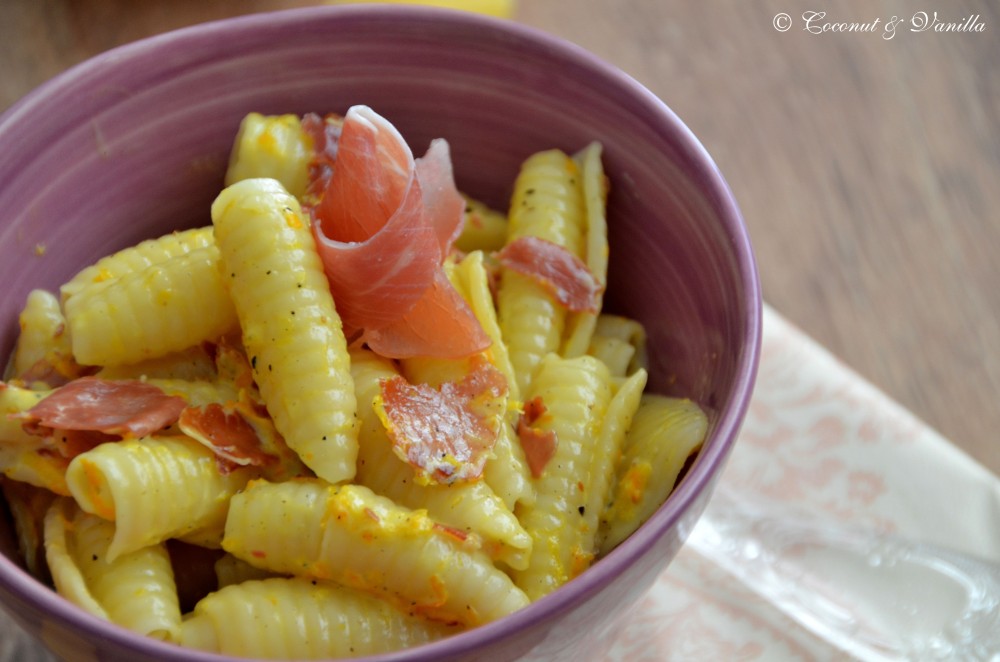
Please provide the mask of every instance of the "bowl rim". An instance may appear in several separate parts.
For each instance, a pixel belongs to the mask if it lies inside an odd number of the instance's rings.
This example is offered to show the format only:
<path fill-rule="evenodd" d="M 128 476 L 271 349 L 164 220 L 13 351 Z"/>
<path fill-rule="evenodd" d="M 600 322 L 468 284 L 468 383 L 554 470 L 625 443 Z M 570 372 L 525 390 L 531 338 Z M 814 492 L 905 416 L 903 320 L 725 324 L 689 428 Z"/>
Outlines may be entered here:
<path fill-rule="evenodd" d="M 564 587 L 512 615 L 440 641 L 400 651 L 361 658 L 371 662 L 410 659 L 435 659 L 439 654 L 465 655 L 482 646 L 494 644 L 535 622 L 556 619 L 586 597 L 603 589 L 646 553 L 665 532 L 678 525 L 683 514 L 703 508 L 711 488 L 723 468 L 747 411 L 757 372 L 761 348 L 762 300 L 757 268 L 747 228 L 729 185 L 705 147 L 668 105 L 630 75 L 577 44 L 528 25 L 474 13 L 434 7 L 358 4 L 304 7 L 240 15 L 187 26 L 151 36 L 104 51 L 48 79 L 0 114 L 0 139 L 25 115 L 44 105 L 68 84 L 118 68 L 123 72 L 130 60 L 183 44 L 194 45 L 215 40 L 218 35 L 261 30 L 275 30 L 316 21 L 340 21 L 357 18 L 440 26 L 488 31 L 505 36 L 612 82 L 657 120 L 657 127 L 699 171 L 696 176 L 716 194 L 715 204 L 735 256 L 742 285 L 739 299 L 746 307 L 743 323 L 744 348 L 738 359 L 733 388 L 712 429 L 711 437 L 683 482 L 643 526 L 604 558 L 614 562 L 598 562 Z M 0 554 L 0 588 L 79 631 L 85 631 L 123 647 L 172 660 L 249 660 L 182 648 L 139 635 L 88 614 L 29 575 L 12 560 Z M 682 543 L 689 530 L 680 532 Z"/>

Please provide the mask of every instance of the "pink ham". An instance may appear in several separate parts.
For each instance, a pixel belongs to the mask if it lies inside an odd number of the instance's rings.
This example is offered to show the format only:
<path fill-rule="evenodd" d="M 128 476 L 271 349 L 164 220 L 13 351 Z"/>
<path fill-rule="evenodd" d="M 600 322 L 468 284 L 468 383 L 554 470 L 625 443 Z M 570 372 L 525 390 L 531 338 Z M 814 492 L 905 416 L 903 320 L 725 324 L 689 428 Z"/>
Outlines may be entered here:
<path fill-rule="evenodd" d="M 491 343 L 471 311 L 444 276 L 442 263 L 461 229 L 464 203 L 454 184 L 448 146 L 444 140 L 434 140 L 424 157 L 416 160 L 394 126 L 366 106 L 353 106 L 346 115 L 339 136 L 329 186 L 313 209 L 313 229 L 337 309 L 349 336 L 357 333 L 380 354 L 398 359 L 413 356 L 460 357 L 486 349 Z"/>

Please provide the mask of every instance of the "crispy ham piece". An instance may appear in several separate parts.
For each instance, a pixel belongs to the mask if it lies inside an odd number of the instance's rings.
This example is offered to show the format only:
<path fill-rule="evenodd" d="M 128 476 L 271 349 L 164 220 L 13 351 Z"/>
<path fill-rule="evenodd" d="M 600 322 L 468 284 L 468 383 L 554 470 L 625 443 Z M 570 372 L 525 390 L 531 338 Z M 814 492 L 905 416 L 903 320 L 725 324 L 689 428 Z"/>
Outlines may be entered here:
<path fill-rule="evenodd" d="M 424 384 L 411 384 L 400 376 L 382 380 L 375 408 L 393 444 L 394 452 L 414 468 L 420 482 L 445 484 L 479 479 L 500 433 L 508 389 L 506 377 L 484 359 L 475 361 L 471 372 L 460 382 L 447 382 L 437 388 Z"/>
<path fill-rule="evenodd" d="M 485 350 L 491 342 L 471 310 L 446 279 L 441 266 L 462 226 L 465 203 L 454 183 L 448 143 L 443 140 L 433 140 L 424 157 L 415 159 L 405 141 L 393 125 L 366 106 L 353 106 L 346 114 L 336 142 L 335 156 L 331 157 L 329 146 L 333 138 L 325 138 L 312 173 L 317 177 L 332 169 L 327 188 L 311 208 L 313 231 L 335 303 L 348 337 L 358 336 L 379 354 L 392 358 L 423 356 L 458 358 Z"/>
<path fill-rule="evenodd" d="M 36 434 L 47 435 L 49 430 L 69 430 L 97 432 L 129 438 L 143 437 L 176 423 L 186 404 L 183 398 L 166 394 L 158 387 L 135 380 L 106 380 L 94 377 L 82 377 L 58 388 L 26 412 L 18 415 L 25 430 Z"/>
<path fill-rule="evenodd" d="M 222 473 L 227 473 L 241 466 L 266 466 L 277 461 L 276 457 L 264 451 L 259 436 L 253 426 L 237 411 L 226 409 L 221 403 L 211 403 L 203 407 L 187 407 L 180 415 L 178 425 L 184 433 L 212 450 L 219 459 L 219 468 Z"/>
<path fill-rule="evenodd" d="M 564 247 L 547 240 L 531 236 L 522 236 L 508 243 L 496 256 L 503 267 L 526 275 L 536 280 L 560 303 L 571 311 L 597 313 L 600 307 L 603 288 L 586 264 Z"/>
<path fill-rule="evenodd" d="M 268 480 L 280 481 L 299 476 L 311 476 L 312 474 L 295 452 L 290 449 L 274 426 L 273 422 L 262 406 L 258 406 L 244 394 L 239 402 L 212 403 L 199 407 L 188 407 L 182 413 L 177 425 L 183 433 L 205 446 L 215 454 L 220 472 L 226 474 L 240 467 L 252 466 L 261 469 L 260 475 Z"/>
<path fill-rule="evenodd" d="M 540 397 L 536 397 L 524 404 L 524 411 L 519 418 L 516 430 L 532 476 L 537 479 L 542 476 L 549 461 L 554 457 L 557 447 L 557 437 L 554 430 L 542 430 L 532 426 L 548 411 Z"/>

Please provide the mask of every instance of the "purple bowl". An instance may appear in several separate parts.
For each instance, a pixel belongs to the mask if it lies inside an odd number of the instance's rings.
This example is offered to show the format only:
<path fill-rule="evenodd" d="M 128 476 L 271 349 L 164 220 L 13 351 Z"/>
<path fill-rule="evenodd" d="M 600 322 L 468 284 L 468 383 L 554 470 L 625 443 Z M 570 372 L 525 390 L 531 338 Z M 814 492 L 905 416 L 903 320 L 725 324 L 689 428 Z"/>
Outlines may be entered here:
<path fill-rule="evenodd" d="M 679 488 L 639 531 L 577 579 L 517 614 L 444 641 L 372 660 L 546 659 L 591 657 L 629 605 L 635 602 L 674 556 L 701 513 L 734 442 L 749 401 L 759 355 L 761 297 L 750 243 L 739 211 L 724 180 L 702 145 L 666 105 L 628 76 L 577 47 L 516 24 L 463 13 L 413 8 L 361 6 L 301 9 L 214 22 L 158 36 L 104 53 L 42 85 L 0 117 L 0 354 L 8 356 L 16 338 L 18 313 L 32 287 L 57 288 L 81 267 L 117 249 L 178 228 L 209 224 L 209 205 L 221 187 L 228 154 L 240 120 L 249 110 L 266 113 L 343 112 L 354 103 L 366 103 L 393 122 L 420 155 L 435 136 L 450 140 L 459 188 L 494 205 L 505 206 L 520 161 L 535 151 L 555 147 L 574 152 L 593 140 L 602 141 L 612 188 L 609 200 L 610 262 L 608 308 L 641 319 L 649 332 L 652 389 L 695 398 L 713 413 L 708 441 Z M 87 615 L 29 576 L 16 560 L 11 532 L 0 525 L 0 602 L 21 625 L 65 659 L 216 661 L 230 658 L 196 652 L 146 639 Z"/>

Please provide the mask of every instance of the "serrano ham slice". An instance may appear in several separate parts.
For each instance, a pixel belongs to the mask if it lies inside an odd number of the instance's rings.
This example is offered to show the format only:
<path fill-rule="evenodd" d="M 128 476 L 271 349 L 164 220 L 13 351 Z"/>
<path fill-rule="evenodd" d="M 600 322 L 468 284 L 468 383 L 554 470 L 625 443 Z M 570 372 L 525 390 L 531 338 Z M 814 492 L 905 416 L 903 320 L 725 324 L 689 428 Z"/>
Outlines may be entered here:
<path fill-rule="evenodd" d="M 394 453 L 414 468 L 421 483 L 449 483 L 475 480 L 481 477 L 484 466 L 498 438 L 505 410 L 508 388 L 505 376 L 485 360 L 476 360 L 470 373 L 460 382 L 447 382 L 437 388 L 424 384 L 411 384 L 399 375 L 382 381 L 376 410 L 393 444 Z"/>
<path fill-rule="evenodd" d="M 94 377 L 81 377 L 55 390 L 36 405 L 19 416 L 26 430 L 44 434 L 46 429 L 91 431 L 128 438 L 146 436 L 175 423 L 186 405 L 184 399 L 166 394 L 156 386 L 135 380 L 106 380 Z"/>
<path fill-rule="evenodd" d="M 603 288 L 583 261 L 559 244 L 532 236 L 522 236 L 507 244 L 497 255 L 500 264 L 504 267 L 529 276 L 544 286 L 563 306 L 574 312 L 597 312 L 600 307 L 600 298 Z"/>
<path fill-rule="evenodd" d="M 425 156 L 415 160 L 408 146 L 393 125 L 366 106 L 353 106 L 346 114 L 338 139 L 328 187 L 312 209 L 314 233 L 337 309 L 349 338 L 359 334 L 362 341 L 372 343 L 380 354 L 394 359 L 413 356 L 462 357 L 487 349 L 490 341 L 471 311 L 444 276 L 442 264 L 462 226 L 464 202 L 454 185 L 447 141 L 433 140 Z"/>

